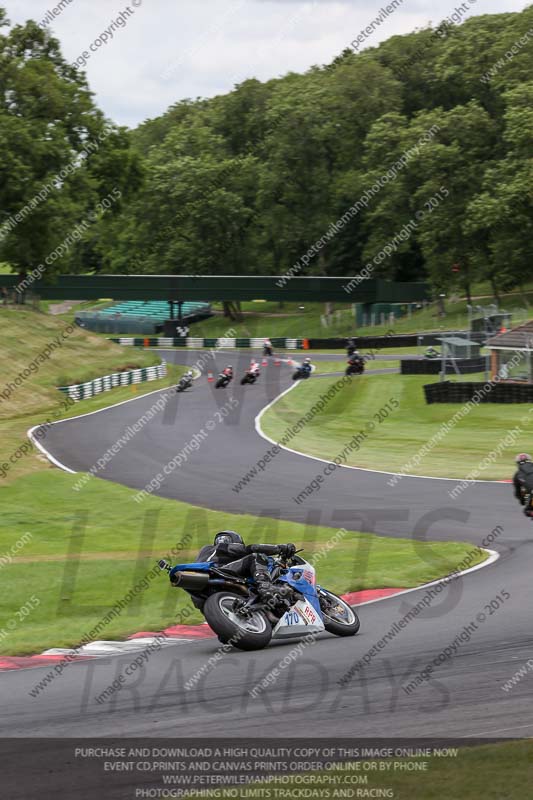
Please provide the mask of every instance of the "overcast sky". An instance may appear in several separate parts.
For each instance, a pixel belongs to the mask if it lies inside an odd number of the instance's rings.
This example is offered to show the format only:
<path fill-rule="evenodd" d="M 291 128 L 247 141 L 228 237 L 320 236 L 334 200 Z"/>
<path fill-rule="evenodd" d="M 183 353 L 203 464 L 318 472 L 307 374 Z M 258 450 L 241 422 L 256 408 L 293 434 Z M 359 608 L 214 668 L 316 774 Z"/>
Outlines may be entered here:
<path fill-rule="evenodd" d="M 85 52 L 90 53 L 85 69 L 99 105 L 109 117 L 119 124 L 134 126 L 145 119 L 160 115 L 173 103 L 184 98 L 208 97 L 229 91 L 234 84 L 252 76 L 264 80 L 282 75 L 291 70 L 301 72 L 313 65 L 328 63 L 358 36 L 392 0 L 221 0 L 62 0 L 63 9 L 49 26 L 61 42 L 65 57 L 72 62 Z M 403 0 L 397 7 L 361 45 L 361 49 L 378 43 L 394 34 L 407 33 L 430 22 L 437 23 L 462 6 L 461 19 L 480 14 L 520 11 L 529 3 L 512 0 L 440 0 L 439 4 L 425 0 Z M 0 0 L 13 24 L 31 18 L 43 23 L 48 12 L 59 6 L 60 0 Z M 109 41 L 97 47 L 92 43 L 107 29 Z M 122 16 L 122 28 L 116 21 Z"/>

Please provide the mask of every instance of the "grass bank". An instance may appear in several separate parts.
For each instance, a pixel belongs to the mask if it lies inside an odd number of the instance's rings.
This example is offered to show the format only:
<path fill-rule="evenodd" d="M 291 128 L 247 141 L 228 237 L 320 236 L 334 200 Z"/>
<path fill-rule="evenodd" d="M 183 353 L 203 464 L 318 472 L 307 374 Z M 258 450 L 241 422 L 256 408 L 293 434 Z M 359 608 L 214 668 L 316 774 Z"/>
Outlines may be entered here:
<path fill-rule="evenodd" d="M 468 413 L 422 457 L 419 464 L 406 470 L 406 465 L 437 433 L 443 424 L 448 423 L 461 406 L 457 404 L 425 404 L 422 385 L 435 380 L 434 376 L 403 376 L 399 374 L 357 376 L 353 382 L 345 386 L 292 440 L 291 447 L 301 452 L 331 460 L 340 454 L 357 431 L 366 431 L 369 424 L 374 426 L 357 448 L 347 455 L 347 463 L 353 466 L 441 477 L 465 477 L 479 466 L 497 445 L 500 450 L 478 476 L 483 479 L 505 479 L 511 477 L 514 469 L 513 457 L 516 452 L 530 449 L 533 421 L 527 405 L 505 406 L 494 404 L 480 404 Z M 317 377 L 299 385 L 279 400 L 262 418 L 262 428 L 267 435 L 276 440 L 280 439 L 287 427 L 297 422 L 328 390 L 335 379 Z M 509 431 L 521 428 L 521 432 L 507 439 Z"/>
<path fill-rule="evenodd" d="M 444 575 L 456 568 L 473 548 L 469 544 L 453 543 L 427 544 L 360 533 L 338 533 L 328 528 L 212 511 L 154 496 L 147 498 L 141 507 L 133 501 L 134 491 L 93 477 L 79 492 L 73 489 L 79 477 L 55 470 L 27 476 L 1 488 L 0 547 L 3 603 L 0 619 L 0 654 L 28 654 L 53 646 L 73 646 L 107 613 L 114 602 L 120 599 L 153 568 L 156 560 L 177 546 L 180 550 L 178 561 L 187 562 L 222 529 L 238 530 L 248 542 L 258 541 L 281 542 L 292 541 L 305 548 L 305 556 L 322 554 L 316 564 L 321 583 L 339 593 L 359 589 L 396 586 L 411 587 Z M 178 612 L 188 604 L 186 593 L 171 588 L 167 579 L 161 574 L 99 636 L 109 640 L 141 630 L 156 631 L 175 622 Z M 30 593 L 40 602 L 23 621 L 17 623 L 17 613 L 27 602 Z M 187 621 L 204 621 L 196 609 Z M 327 553 L 324 546 L 335 536 L 335 545 Z M 17 541 L 21 547 L 5 561 Z"/>
<path fill-rule="evenodd" d="M 161 362 L 157 352 L 122 347 L 74 326 L 68 326 L 66 321 L 34 311 L 0 308 L 0 357 L 3 367 L 0 388 L 0 465 L 8 464 L 7 476 L 0 480 L 0 486 L 17 477 L 47 466 L 47 462 L 34 447 L 22 457 L 14 457 L 23 444 L 28 446 L 26 432 L 33 425 L 91 411 L 168 385 L 176 380 L 183 369 L 169 364 L 169 376 L 163 380 L 116 388 L 95 398 L 77 403 L 67 408 L 65 395 L 57 391 L 57 386 L 84 381 L 134 366 L 149 366 Z"/>

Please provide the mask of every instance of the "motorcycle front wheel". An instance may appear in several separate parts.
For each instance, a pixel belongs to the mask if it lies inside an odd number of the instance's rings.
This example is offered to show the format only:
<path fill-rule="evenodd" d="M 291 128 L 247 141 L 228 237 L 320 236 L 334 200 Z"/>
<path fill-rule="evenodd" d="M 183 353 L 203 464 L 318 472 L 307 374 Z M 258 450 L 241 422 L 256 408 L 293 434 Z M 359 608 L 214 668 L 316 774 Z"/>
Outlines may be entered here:
<path fill-rule="evenodd" d="M 329 632 L 338 636 L 352 636 L 356 634 L 360 627 L 360 621 L 355 611 L 341 598 L 329 591 L 321 587 L 319 593 L 320 606 L 322 611 L 325 629 Z"/>
<path fill-rule="evenodd" d="M 268 645 L 272 636 L 272 627 L 265 614 L 261 611 L 255 612 L 249 616 L 243 616 L 236 613 L 235 608 L 236 601 L 242 601 L 242 597 L 230 592 L 222 591 L 209 596 L 204 605 L 203 613 L 209 625 L 224 644 L 230 644 L 236 648 L 247 651 L 262 649 Z"/>

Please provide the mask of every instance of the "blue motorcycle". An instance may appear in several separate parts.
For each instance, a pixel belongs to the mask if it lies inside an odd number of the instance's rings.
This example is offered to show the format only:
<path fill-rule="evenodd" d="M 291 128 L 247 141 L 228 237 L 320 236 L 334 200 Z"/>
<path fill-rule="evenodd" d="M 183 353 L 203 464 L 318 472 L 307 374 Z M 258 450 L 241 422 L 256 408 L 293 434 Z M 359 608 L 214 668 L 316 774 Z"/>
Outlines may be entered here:
<path fill-rule="evenodd" d="M 242 650 L 253 650 L 265 648 L 272 639 L 294 638 L 327 631 L 338 636 L 353 636 L 359 631 L 360 622 L 355 610 L 341 598 L 317 584 L 314 566 L 296 554 L 291 559 L 269 558 L 269 565 L 274 591 L 273 596 L 266 601 L 261 600 L 254 588 L 253 578 L 241 578 L 213 562 L 198 562 L 173 566 L 164 561 L 159 562 L 160 568 L 169 572 L 171 583 L 189 593 L 193 603 L 201 612 L 220 641 Z"/>

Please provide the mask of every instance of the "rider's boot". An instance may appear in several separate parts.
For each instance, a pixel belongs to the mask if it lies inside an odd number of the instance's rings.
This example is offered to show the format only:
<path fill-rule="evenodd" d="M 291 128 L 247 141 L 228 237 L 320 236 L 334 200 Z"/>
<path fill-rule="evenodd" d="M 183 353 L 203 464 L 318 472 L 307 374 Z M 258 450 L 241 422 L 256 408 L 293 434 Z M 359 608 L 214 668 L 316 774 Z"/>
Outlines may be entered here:
<path fill-rule="evenodd" d="M 256 588 L 259 598 L 264 602 L 277 602 L 281 601 L 281 597 L 272 583 L 270 574 L 267 566 L 258 562 L 253 573 L 253 577 L 256 583 Z"/>

